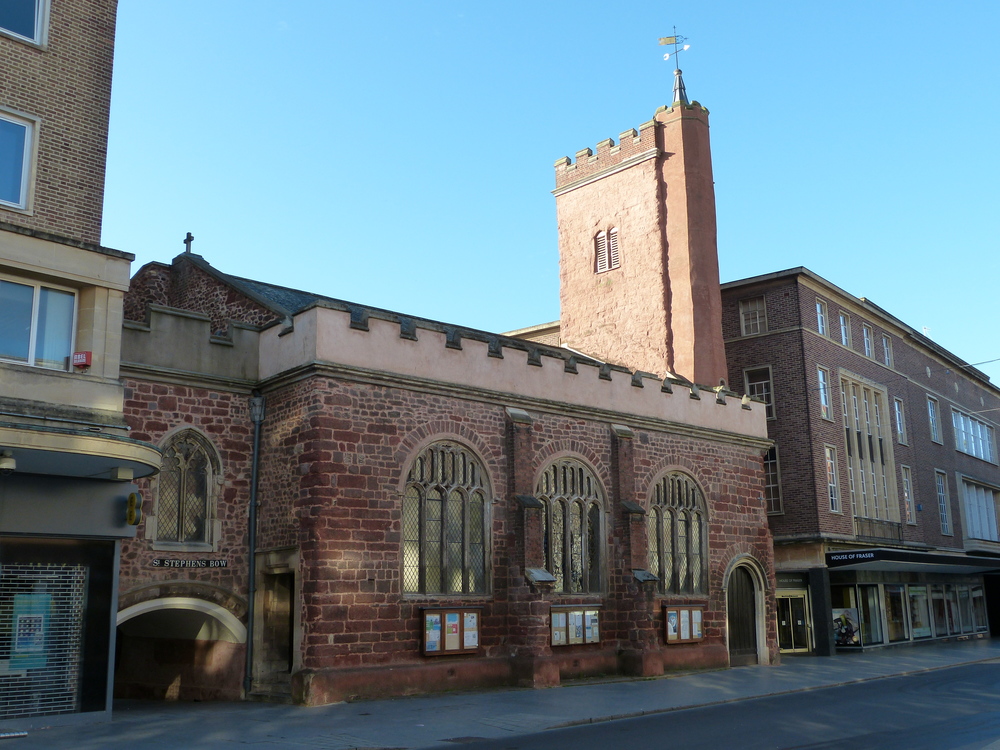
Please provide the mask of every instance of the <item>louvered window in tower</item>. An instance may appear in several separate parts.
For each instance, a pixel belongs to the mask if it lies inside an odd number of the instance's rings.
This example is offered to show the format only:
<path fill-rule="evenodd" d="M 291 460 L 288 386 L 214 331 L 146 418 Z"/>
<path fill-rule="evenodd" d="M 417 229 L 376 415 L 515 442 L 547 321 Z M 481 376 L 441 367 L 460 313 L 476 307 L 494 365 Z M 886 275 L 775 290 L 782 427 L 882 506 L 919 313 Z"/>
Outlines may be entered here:
<path fill-rule="evenodd" d="M 620 264 L 618 232 L 617 228 L 613 228 L 609 230 L 608 236 L 609 258 L 609 269 L 613 269 L 618 268 Z"/>
<path fill-rule="evenodd" d="M 619 241 L 617 228 L 612 228 L 607 231 L 600 231 L 595 237 L 595 273 L 601 273 L 620 267 Z"/>
<path fill-rule="evenodd" d="M 607 234 L 603 231 L 598 233 L 595 239 L 595 272 L 600 273 L 608 271 L 608 249 Z"/>

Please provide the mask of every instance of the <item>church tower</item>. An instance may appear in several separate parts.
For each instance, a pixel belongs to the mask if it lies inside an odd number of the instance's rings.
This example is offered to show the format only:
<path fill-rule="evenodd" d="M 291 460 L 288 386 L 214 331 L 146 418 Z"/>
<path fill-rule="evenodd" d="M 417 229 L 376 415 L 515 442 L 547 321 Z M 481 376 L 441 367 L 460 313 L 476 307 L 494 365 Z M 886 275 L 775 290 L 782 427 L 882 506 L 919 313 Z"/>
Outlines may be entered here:
<path fill-rule="evenodd" d="M 680 70 L 675 71 L 674 104 L 659 109 L 651 120 L 621 134 L 617 144 L 610 138 L 598 144 L 596 154 L 589 148 L 577 152 L 575 163 L 566 157 L 556 162 L 556 198 L 560 256 L 561 344 L 602 359 L 661 376 L 668 372 L 714 388 L 727 376 L 722 335 L 715 202 L 707 108 L 688 100 Z"/>

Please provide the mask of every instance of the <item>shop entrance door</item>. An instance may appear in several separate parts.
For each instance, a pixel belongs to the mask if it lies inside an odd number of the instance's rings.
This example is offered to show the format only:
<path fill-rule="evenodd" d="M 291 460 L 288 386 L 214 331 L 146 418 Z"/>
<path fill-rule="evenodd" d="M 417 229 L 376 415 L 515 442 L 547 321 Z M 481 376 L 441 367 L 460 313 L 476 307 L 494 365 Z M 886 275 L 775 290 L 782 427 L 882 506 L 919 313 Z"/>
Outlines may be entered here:
<path fill-rule="evenodd" d="M 777 598 L 777 612 L 779 649 L 785 653 L 805 653 L 812 650 L 810 634 L 811 624 L 808 607 L 807 591 L 789 591 L 778 593 Z"/>
<path fill-rule="evenodd" d="M 731 666 L 740 666 L 758 663 L 757 645 L 756 600 L 755 588 L 752 575 L 746 567 L 738 566 L 732 570 L 728 586 L 727 601 L 729 632 L 729 649 Z"/>

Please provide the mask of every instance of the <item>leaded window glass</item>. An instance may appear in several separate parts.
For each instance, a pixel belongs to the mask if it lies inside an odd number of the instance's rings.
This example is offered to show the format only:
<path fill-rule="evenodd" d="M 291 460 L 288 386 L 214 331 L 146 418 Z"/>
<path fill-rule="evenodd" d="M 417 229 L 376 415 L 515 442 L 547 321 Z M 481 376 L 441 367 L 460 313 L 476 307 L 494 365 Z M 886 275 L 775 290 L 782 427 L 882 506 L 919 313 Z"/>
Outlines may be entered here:
<path fill-rule="evenodd" d="M 480 461 L 471 451 L 455 443 L 444 441 L 428 446 L 415 460 L 409 472 L 402 504 L 403 593 L 444 594 L 475 594 L 486 593 L 488 515 L 486 501 L 488 492 L 484 470 Z"/>
<path fill-rule="evenodd" d="M 674 594 L 703 594 L 707 592 L 707 561 L 706 506 L 703 494 L 692 478 L 680 472 L 671 472 L 661 478 L 653 487 L 647 525 L 649 561 L 649 570 L 660 578 L 660 592 Z"/>
<path fill-rule="evenodd" d="M 604 498 L 600 484 L 591 470 L 577 459 L 565 458 L 554 462 L 545 469 L 538 481 L 536 495 L 543 505 L 543 548 L 546 568 L 556 579 L 555 590 L 564 593 L 593 593 L 601 591 L 603 546 L 601 532 Z"/>
<path fill-rule="evenodd" d="M 214 450 L 202 436 L 192 431 L 185 431 L 174 437 L 164 449 L 161 471 L 158 480 L 158 493 L 156 542 L 205 543 L 210 542 L 209 536 L 211 509 L 211 490 L 217 467 L 214 461 Z"/>

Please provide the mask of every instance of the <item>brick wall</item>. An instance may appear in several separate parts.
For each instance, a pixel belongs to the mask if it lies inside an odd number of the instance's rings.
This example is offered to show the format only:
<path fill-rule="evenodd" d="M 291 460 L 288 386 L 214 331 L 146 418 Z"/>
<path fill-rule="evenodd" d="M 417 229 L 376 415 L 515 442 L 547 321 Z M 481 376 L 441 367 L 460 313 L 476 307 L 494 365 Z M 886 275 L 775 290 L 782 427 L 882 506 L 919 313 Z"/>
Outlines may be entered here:
<path fill-rule="evenodd" d="M 117 0 L 53 0 L 51 7 L 47 45 L 39 46 L 0 35 L 0 106 L 41 120 L 37 133 L 37 160 L 33 183 L 33 201 L 28 212 L 0 207 L 0 220 L 93 243 L 100 242 Z"/>

